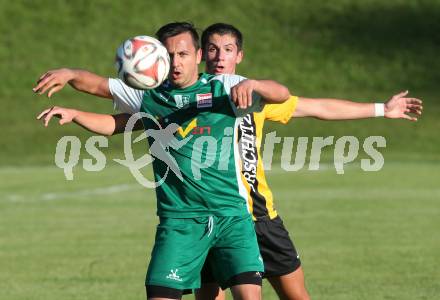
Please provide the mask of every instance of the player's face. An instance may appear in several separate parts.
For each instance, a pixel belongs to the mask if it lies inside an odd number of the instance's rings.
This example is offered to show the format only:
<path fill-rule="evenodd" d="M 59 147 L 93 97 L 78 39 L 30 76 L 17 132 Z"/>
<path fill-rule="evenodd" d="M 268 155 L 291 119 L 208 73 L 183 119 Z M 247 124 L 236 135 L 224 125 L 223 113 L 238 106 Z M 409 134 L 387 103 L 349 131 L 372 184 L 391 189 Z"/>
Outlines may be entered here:
<path fill-rule="evenodd" d="M 175 87 L 182 88 L 188 87 L 196 82 L 198 78 L 198 64 L 200 64 L 201 58 L 201 51 L 196 49 L 193 43 L 192 37 L 190 33 L 186 32 L 166 39 L 164 44 L 170 56 L 171 62 L 169 75 L 168 77 L 170 81 Z"/>
<path fill-rule="evenodd" d="M 212 74 L 235 74 L 235 69 L 237 64 L 241 62 L 243 56 L 243 52 L 238 50 L 235 37 L 229 34 L 220 35 L 218 34 L 214 34 L 209 37 L 208 42 L 204 49 L 204 56 L 206 63 L 206 72 Z"/>

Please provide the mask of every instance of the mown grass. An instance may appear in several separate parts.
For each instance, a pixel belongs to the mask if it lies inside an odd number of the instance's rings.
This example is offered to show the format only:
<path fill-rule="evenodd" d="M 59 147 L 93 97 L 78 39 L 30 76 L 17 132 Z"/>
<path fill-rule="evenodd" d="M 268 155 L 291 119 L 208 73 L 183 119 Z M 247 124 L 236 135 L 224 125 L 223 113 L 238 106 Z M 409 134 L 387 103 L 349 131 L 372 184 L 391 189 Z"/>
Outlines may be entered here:
<path fill-rule="evenodd" d="M 439 258 L 439 206 L 440 192 L 436 178 L 439 164 L 425 163 L 389 163 L 379 172 L 364 173 L 357 165 L 348 166 L 344 175 L 336 175 L 332 167 L 319 171 L 286 172 L 277 167 L 268 173 L 274 192 L 276 205 L 301 255 L 308 288 L 314 299 L 434 299 L 440 292 L 440 279 L 436 263 Z M 88 173 L 79 168 L 74 170 L 74 181 L 66 181 L 60 168 L 48 167 L 34 167 L 0 170 L 3 179 L 0 186 L 0 299 L 144 299 L 143 281 L 153 241 L 156 223 L 154 192 L 138 185 L 126 168 L 110 165 L 100 173 Z M 278 299 L 266 282 L 264 288 L 264 299 Z"/>

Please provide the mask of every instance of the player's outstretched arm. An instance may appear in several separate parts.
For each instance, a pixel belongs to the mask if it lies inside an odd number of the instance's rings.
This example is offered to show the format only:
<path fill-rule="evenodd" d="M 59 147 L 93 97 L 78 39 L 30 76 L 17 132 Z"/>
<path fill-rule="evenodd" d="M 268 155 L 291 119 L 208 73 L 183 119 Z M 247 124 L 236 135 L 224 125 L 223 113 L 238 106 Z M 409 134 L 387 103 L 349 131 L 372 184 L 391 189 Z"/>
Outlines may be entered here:
<path fill-rule="evenodd" d="M 242 81 L 231 89 L 231 93 L 232 99 L 237 106 L 242 109 L 252 106 L 252 93 L 255 92 L 261 96 L 267 103 L 281 103 L 287 100 L 290 96 L 288 88 L 274 81 L 270 80 L 256 80 L 248 79 Z"/>
<path fill-rule="evenodd" d="M 58 124 L 63 125 L 73 122 L 94 133 L 108 136 L 124 132 L 127 123 L 131 115 L 127 114 L 119 114 L 115 115 L 103 114 L 99 114 L 61 107 L 54 106 L 54 107 L 45 110 L 38 115 L 37 119 L 43 121 L 46 128 L 53 116 L 60 119 Z M 138 122 L 133 130 L 138 130 L 142 128 L 142 124 Z"/>
<path fill-rule="evenodd" d="M 77 90 L 101 97 L 113 99 L 108 86 L 108 78 L 103 77 L 85 70 L 64 68 L 58 69 L 48 71 L 41 76 L 37 82 L 37 84 L 33 89 L 34 92 L 41 95 L 47 92 L 48 97 L 50 97 L 55 93 L 59 91 L 68 83 Z"/>
<path fill-rule="evenodd" d="M 422 101 L 416 98 L 406 97 L 409 91 L 405 91 L 395 95 L 384 104 L 368 103 L 362 103 L 345 100 L 333 99 L 323 99 L 299 98 L 295 112 L 293 114 L 294 117 L 313 117 L 324 120 L 339 120 L 358 119 L 369 118 L 379 116 L 384 116 L 385 118 L 398 119 L 396 118 L 406 119 L 412 121 L 417 121 L 417 117 L 422 114 Z"/>

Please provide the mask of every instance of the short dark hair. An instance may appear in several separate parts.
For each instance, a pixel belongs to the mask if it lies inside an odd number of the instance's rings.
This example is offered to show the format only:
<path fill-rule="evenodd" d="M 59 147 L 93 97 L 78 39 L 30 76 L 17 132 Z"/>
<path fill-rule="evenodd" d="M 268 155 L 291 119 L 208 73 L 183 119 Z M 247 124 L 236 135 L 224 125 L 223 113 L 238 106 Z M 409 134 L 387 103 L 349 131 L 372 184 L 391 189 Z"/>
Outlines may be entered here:
<path fill-rule="evenodd" d="M 160 42 L 164 44 L 165 42 L 168 38 L 173 37 L 186 32 L 190 33 L 192 38 L 195 49 L 197 50 L 200 48 L 199 41 L 199 36 L 196 29 L 192 23 L 188 22 L 172 22 L 174 23 L 169 23 L 163 26 L 156 32 L 156 36 Z"/>
<path fill-rule="evenodd" d="M 217 34 L 222 35 L 229 34 L 235 38 L 238 51 L 241 51 L 243 47 L 243 38 L 242 34 L 237 28 L 230 24 L 222 23 L 216 23 L 211 25 L 204 30 L 202 34 L 202 45 L 203 49 L 207 46 L 209 39 L 209 37 L 213 35 L 213 34 Z"/>

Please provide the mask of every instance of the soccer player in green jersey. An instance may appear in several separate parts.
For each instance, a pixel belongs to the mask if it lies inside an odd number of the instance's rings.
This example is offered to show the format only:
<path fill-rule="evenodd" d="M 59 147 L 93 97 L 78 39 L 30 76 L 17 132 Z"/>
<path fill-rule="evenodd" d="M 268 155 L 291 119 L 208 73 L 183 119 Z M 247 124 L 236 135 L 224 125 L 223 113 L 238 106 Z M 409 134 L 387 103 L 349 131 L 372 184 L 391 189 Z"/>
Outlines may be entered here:
<path fill-rule="evenodd" d="M 157 36 L 167 49 L 171 58 L 171 68 L 168 81 L 154 90 L 141 91 L 130 88 L 121 81 L 88 74 L 80 90 L 113 99 L 117 108 L 128 113 L 143 112 L 155 118 L 143 118 L 144 127 L 149 130 L 155 129 L 159 135 L 166 129 L 174 128 L 175 136 L 181 143 L 178 150 L 165 144 L 162 150 L 176 161 L 180 169 L 180 175 L 169 171 L 164 159 L 153 160 L 154 178 L 159 179 L 168 174 L 162 184 L 156 188 L 158 207 L 157 212 L 160 218 L 146 280 L 147 295 L 149 299 L 180 299 L 184 290 L 198 288 L 200 284 L 200 272 L 209 251 L 211 256 L 211 264 L 216 273 L 216 278 L 223 289 L 230 287 L 235 299 L 261 299 L 261 274 L 263 268 L 252 220 L 247 205 L 247 187 L 241 177 L 237 140 L 238 116 L 248 111 L 261 110 L 260 96 L 266 102 L 281 103 L 289 97 L 288 89 L 276 82 L 265 80 L 248 80 L 238 75 L 222 75 L 198 74 L 197 69 L 201 59 L 197 33 L 190 23 L 170 23 L 159 29 Z M 99 132 L 117 128 L 116 118 L 106 116 L 96 117 L 91 113 L 82 115 L 83 120 L 89 119 Z M 210 128 L 204 131 L 178 131 L 176 125 L 186 128 L 191 127 Z M 61 113 L 62 123 L 70 121 L 66 111 Z M 47 124 L 54 110 L 43 113 Z M 40 81 L 43 85 L 51 80 L 49 75 Z M 149 142 L 152 146 L 155 140 L 150 136 Z M 194 161 L 194 156 L 204 157 Z"/>
<path fill-rule="evenodd" d="M 265 178 L 260 156 L 259 149 L 255 149 L 255 154 L 258 158 L 257 167 L 252 175 L 242 171 L 251 187 L 248 191 L 249 206 L 254 219 L 261 252 L 264 260 L 266 271 L 265 275 L 282 299 L 309 299 L 308 295 L 304 285 L 304 278 L 299 258 L 284 226 L 273 205 L 273 198 Z M 355 119 L 371 117 L 375 117 L 375 105 L 371 103 L 361 103 L 332 99 L 310 99 L 292 96 L 288 101 L 279 105 L 266 105 L 262 112 L 258 112 L 247 115 L 240 124 L 239 129 L 252 128 L 250 133 L 261 139 L 263 125 L 265 120 L 270 120 L 285 123 L 294 115 L 299 118 L 309 116 L 324 119 Z M 231 25 L 225 24 L 214 24 L 205 30 L 202 39 L 202 45 L 206 62 L 207 72 L 212 74 L 235 73 L 236 66 L 243 58 L 241 33 Z M 84 125 L 91 131 L 106 134 L 112 134 L 121 130 L 111 126 L 102 131 L 96 125 L 101 118 L 108 119 L 116 118 L 121 120 L 121 115 L 111 116 L 93 114 L 61 108 L 54 108 L 50 112 L 45 110 L 46 122 L 54 115 L 62 115 L 62 122 L 74 121 Z M 65 69 L 50 72 L 51 80 L 36 87 L 44 92 L 49 90 L 49 96 L 63 87 L 68 81 L 74 87 L 81 90 L 85 84 L 77 78 L 93 78 L 93 74 L 81 70 L 74 71 Z M 419 100 L 411 98 L 405 98 L 403 93 L 395 96 L 383 106 L 386 118 L 402 118 L 414 120 L 414 116 L 408 116 L 407 111 L 420 115 L 421 105 Z M 198 299 L 223 299 L 224 295 L 214 282 L 213 275 L 207 267 L 202 277 L 202 288 L 198 292 Z M 72 72 L 76 72 L 76 77 L 68 74 Z"/>

